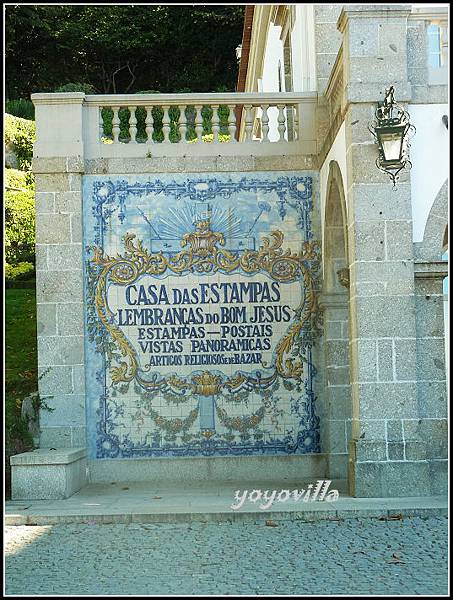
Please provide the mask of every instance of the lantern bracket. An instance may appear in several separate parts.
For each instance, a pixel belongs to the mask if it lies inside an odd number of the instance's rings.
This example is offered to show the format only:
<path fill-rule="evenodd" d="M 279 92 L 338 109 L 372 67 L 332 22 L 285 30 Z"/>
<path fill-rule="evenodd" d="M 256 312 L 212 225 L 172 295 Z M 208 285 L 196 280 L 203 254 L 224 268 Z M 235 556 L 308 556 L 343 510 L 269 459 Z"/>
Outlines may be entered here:
<path fill-rule="evenodd" d="M 412 164 L 409 159 L 409 141 L 415 133 L 416 129 L 410 122 L 410 117 L 408 112 L 400 105 L 395 102 L 394 95 L 394 86 L 386 87 L 384 101 L 378 103 L 374 117 L 368 127 L 376 141 L 379 153 L 376 162 L 377 168 L 389 175 L 393 183 L 393 188 L 396 189 L 396 183 L 399 178 L 399 173 L 406 167 L 411 168 Z M 396 141 L 399 145 L 398 148 L 399 152 L 397 157 L 387 157 L 385 151 L 385 140 L 391 140 L 394 147 Z"/>

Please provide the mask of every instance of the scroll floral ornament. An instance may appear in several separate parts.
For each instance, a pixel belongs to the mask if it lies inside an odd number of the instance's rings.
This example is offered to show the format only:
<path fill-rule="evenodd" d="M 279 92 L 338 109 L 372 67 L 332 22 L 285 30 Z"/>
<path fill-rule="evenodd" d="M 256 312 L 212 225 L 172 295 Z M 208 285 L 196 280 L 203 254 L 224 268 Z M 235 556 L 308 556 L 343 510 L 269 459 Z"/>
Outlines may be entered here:
<path fill-rule="evenodd" d="M 299 253 L 283 249 L 284 234 L 278 230 L 271 232 L 271 238 L 264 238 L 258 250 L 246 250 L 242 253 L 234 253 L 217 246 L 224 244 L 223 235 L 210 231 L 210 223 L 208 219 L 197 224 L 196 231 L 184 236 L 181 245 L 189 247 L 173 255 L 167 256 L 161 252 L 150 253 L 131 232 L 124 236 L 125 254 L 114 257 L 106 256 L 99 247 L 94 246 L 89 272 L 92 279 L 88 286 L 94 295 L 95 315 L 121 355 L 108 346 L 106 352 L 110 362 L 115 362 L 110 371 L 113 384 L 128 384 L 134 380 L 142 387 L 148 390 L 170 390 L 174 393 L 203 395 L 203 389 L 234 393 L 244 389 L 268 388 L 278 377 L 300 380 L 303 372 L 303 363 L 294 356 L 304 344 L 304 335 L 312 339 L 318 324 L 318 311 L 314 275 L 319 267 L 319 247 L 317 242 L 304 242 Z M 300 306 L 295 310 L 295 320 L 277 345 L 275 353 L 275 364 L 264 367 L 274 371 L 263 378 L 259 373 L 254 376 L 237 373 L 228 379 L 209 382 L 209 372 L 189 380 L 175 376 L 147 379 L 139 365 L 137 354 L 132 345 L 114 321 L 114 315 L 108 306 L 107 293 L 109 283 L 125 286 L 133 283 L 142 275 L 160 276 L 168 271 L 180 275 L 184 274 L 221 272 L 227 274 L 237 271 L 248 274 L 267 273 L 273 280 L 286 283 L 302 279 L 304 290 Z M 96 328 L 96 318 L 92 318 L 89 327 Z M 97 340 L 103 336 L 92 335 Z"/>
<path fill-rule="evenodd" d="M 216 413 L 221 423 L 228 429 L 233 429 L 242 433 L 246 432 L 250 429 L 254 429 L 263 419 L 266 413 L 263 405 L 256 412 L 251 415 L 229 417 L 226 411 L 220 407 L 216 407 Z"/>

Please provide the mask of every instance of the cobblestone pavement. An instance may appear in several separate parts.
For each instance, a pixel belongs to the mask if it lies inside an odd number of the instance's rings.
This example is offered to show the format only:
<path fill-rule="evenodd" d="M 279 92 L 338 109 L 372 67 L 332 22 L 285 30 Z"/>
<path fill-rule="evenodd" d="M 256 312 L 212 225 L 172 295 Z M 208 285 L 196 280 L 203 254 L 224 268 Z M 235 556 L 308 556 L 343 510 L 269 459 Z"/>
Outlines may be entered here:
<path fill-rule="evenodd" d="M 279 522 L 276 527 L 259 524 L 159 524 L 20 526 L 6 527 L 6 594 L 83 594 L 98 595 L 249 594 L 447 594 L 447 518 L 440 517 L 431 519 L 407 518 L 399 521 L 359 520 L 303 522 Z"/>

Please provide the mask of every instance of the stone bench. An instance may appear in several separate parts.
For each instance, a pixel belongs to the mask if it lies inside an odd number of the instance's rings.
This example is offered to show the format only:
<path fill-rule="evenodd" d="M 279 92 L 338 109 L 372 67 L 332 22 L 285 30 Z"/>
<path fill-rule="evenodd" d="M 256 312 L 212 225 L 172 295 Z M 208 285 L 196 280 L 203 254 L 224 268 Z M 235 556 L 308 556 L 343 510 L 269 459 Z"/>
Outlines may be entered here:
<path fill-rule="evenodd" d="M 12 456 L 10 459 L 11 469 L 12 500 L 49 499 L 63 499 L 71 496 L 85 485 L 87 480 L 86 471 L 86 448 L 62 448 L 60 449 L 39 449 Z"/>

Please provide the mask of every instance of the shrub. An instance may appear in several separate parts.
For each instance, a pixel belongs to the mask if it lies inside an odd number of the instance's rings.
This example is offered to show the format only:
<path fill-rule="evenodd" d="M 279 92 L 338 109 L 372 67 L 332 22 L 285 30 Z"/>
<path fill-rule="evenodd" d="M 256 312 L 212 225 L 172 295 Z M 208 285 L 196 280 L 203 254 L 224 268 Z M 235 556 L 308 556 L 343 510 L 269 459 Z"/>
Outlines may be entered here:
<path fill-rule="evenodd" d="M 230 134 L 223 134 L 219 133 L 219 142 L 223 143 L 228 142 L 229 142 L 230 138 Z M 213 141 L 213 134 L 212 133 L 208 134 L 202 135 L 202 138 L 203 142 L 208 143 L 212 143 Z M 189 143 L 193 143 L 197 141 L 197 137 L 189 140 Z"/>
<path fill-rule="evenodd" d="M 21 118 L 6 113 L 5 118 L 5 145 L 11 145 L 18 159 L 18 164 L 20 169 L 29 171 L 31 168 L 31 164 L 33 153 L 33 146 L 36 136 L 35 122 Z"/>
<path fill-rule="evenodd" d="M 4 170 L 5 180 L 5 184 L 6 188 L 14 188 L 17 190 L 24 191 L 28 187 L 34 187 L 28 179 L 28 172 L 12 168 L 8 168 Z"/>
<path fill-rule="evenodd" d="M 129 140 L 129 121 L 130 111 L 126 108 L 121 108 L 118 113 L 120 121 L 120 127 L 119 140 Z M 104 134 L 108 139 L 113 139 L 113 131 L 112 127 L 113 114 L 113 110 L 109 108 L 102 108 L 101 114 L 103 122 Z"/>
<path fill-rule="evenodd" d="M 162 127 L 164 111 L 159 107 L 154 107 L 152 111 L 153 123 L 153 141 L 158 142 L 162 142 L 164 138 Z M 176 106 L 171 106 L 169 110 L 170 126 L 169 138 L 172 143 L 180 141 L 180 135 L 178 125 L 180 114 L 180 109 Z M 128 108 L 122 107 L 118 112 L 118 116 L 120 120 L 120 124 L 119 141 L 129 141 L 129 124 L 130 112 Z M 226 141 L 229 139 L 228 128 L 228 119 L 229 109 L 225 105 L 219 108 L 219 137 L 220 141 Z M 137 141 L 146 141 L 146 110 L 142 105 L 136 109 L 137 129 Z M 104 143 L 108 143 L 108 140 L 113 139 L 112 122 L 113 118 L 113 110 L 110 108 L 103 108 L 102 115 L 104 136 Z M 189 142 L 196 140 L 195 123 L 196 109 L 192 106 L 186 107 L 186 124 L 187 130 L 186 137 Z M 212 109 L 207 107 L 202 108 L 203 132 L 204 136 L 212 134 L 211 120 L 212 116 Z M 157 92 L 149 91 L 140 93 L 159 93 Z"/>
<path fill-rule="evenodd" d="M 35 120 L 35 109 L 33 104 L 31 100 L 25 99 L 17 99 L 15 100 L 10 100 L 6 101 L 5 106 L 5 112 L 14 116 L 22 118 L 28 120 Z"/>
<path fill-rule="evenodd" d="M 96 94 L 96 88 L 90 84 L 82 83 L 67 83 L 55 89 L 54 92 L 64 93 L 75 92 L 83 92 L 86 94 Z"/>
<path fill-rule="evenodd" d="M 31 176 L 31 174 L 25 173 L 23 178 L 18 174 L 19 172 L 13 169 L 6 169 L 6 175 L 7 188 L 5 194 L 5 257 L 8 264 L 15 265 L 22 262 L 34 262 L 35 252 L 35 210 L 34 187 L 31 183 L 26 181 L 27 176 Z M 8 186 L 21 189 L 21 191 L 9 190 Z M 25 180 L 27 187 L 21 188 Z"/>
<path fill-rule="evenodd" d="M 35 275 L 35 267 L 33 263 L 27 262 L 21 262 L 16 265 L 12 265 L 7 263 L 5 265 L 5 279 L 7 283 L 17 281 L 24 281 L 32 279 Z"/>

